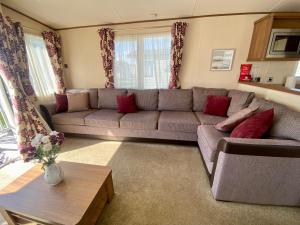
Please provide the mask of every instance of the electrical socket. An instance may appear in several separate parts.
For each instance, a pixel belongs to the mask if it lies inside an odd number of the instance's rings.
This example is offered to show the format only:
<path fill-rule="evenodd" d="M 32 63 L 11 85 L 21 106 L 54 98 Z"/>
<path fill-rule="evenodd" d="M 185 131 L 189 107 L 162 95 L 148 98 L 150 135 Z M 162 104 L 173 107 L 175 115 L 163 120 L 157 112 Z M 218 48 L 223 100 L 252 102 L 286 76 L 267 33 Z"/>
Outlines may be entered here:
<path fill-rule="evenodd" d="M 267 78 L 267 82 L 272 82 L 273 81 L 273 77 L 271 76 Z"/>

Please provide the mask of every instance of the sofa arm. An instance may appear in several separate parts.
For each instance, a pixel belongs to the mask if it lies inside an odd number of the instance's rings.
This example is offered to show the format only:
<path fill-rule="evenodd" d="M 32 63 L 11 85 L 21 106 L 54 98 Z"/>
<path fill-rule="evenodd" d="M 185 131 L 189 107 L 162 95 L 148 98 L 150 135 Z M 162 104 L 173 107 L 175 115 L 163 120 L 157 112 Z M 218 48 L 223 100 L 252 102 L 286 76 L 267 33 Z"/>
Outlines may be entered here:
<path fill-rule="evenodd" d="M 54 126 L 52 122 L 52 118 L 51 118 L 55 113 L 56 115 L 56 105 L 57 104 L 54 103 L 50 104 L 40 105 L 40 107 L 41 115 L 42 115 L 44 119 L 52 130 L 54 130 Z"/>
<path fill-rule="evenodd" d="M 223 152 L 229 154 L 245 155 L 260 156 L 281 157 L 300 158 L 300 142 L 292 140 L 270 139 L 256 139 L 234 138 L 223 138 L 218 144 L 218 153 L 222 151 Z M 216 153 L 216 158 L 218 155 Z"/>

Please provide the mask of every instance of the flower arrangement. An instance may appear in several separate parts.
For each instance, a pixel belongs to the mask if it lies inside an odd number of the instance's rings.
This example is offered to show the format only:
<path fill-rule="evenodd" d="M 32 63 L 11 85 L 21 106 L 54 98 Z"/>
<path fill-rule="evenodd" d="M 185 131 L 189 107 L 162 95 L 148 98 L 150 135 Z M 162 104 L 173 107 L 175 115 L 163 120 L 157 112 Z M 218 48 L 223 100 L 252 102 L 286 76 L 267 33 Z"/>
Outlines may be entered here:
<path fill-rule="evenodd" d="M 21 150 L 21 154 L 23 155 L 25 161 L 27 162 L 33 160 L 39 160 L 37 161 L 43 164 L 42 169 L 45 169 L 45 167 L 49 167 L 50 165 L 55 164 L 55 160 L 57 157 L 59 150 L 60 152 L 60 147 L 64 141 L 64 134 L 59 132 L 53 131 L 48 135 L 39 134 L 35 136 L 35 137 L 31 142 L 31 146 L 28 147 Z"/>

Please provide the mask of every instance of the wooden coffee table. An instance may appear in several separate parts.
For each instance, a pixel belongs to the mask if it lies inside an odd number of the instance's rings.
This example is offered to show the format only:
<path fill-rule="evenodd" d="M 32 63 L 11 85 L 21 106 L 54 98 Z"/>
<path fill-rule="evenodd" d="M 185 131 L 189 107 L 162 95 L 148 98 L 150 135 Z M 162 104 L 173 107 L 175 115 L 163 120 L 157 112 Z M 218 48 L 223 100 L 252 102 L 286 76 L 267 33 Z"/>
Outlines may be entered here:
<path fill-rule="evenodd" d="M 35 166 L 23 175 L 18 178 L 4 189 L 0 191 L 0 205 L 1 213 L 9 225 L 22 224 L 76 225 L 91 225 L 95 224 L 100 214 L 106 203 L 112 200 L 114 193 L 111 170 L 109 167 L 67 162 L 60 162 L 59 164 L 62 168 L 65 174 L 65 178 L 63 182 L 55 186 L 51 186 L 45 183 L 43 179 L 43 174 L 40 166 Z"/>

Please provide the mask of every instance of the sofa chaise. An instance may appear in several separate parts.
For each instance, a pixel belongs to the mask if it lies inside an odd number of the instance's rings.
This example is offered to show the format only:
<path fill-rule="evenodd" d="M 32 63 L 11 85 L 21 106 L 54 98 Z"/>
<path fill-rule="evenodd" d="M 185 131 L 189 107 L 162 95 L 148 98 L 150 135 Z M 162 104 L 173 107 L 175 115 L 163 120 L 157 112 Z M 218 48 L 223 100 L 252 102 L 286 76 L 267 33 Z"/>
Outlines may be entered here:
<path fill-rule="evenodd" d="M 210 179 L 213 197 L 218 200 L 263 204 L 300 206 L 300 113 L 289 109 L 282 105 L 255 97 L 254 93 L 234 90 L 195 87 L 191 89 L 165 90 L 136 90 L 114 89 L 70 89 L 66 92 L 89 92 L 90 104 L 90 110 L 81 112 L 55 114 L 55 104 L 42 105 L 41 109 L 44 115 L 56 130 L 67 133 L 84 134 L 114 137 L 128 137 L 173 140 L 197 142 Z M 274 107 L 275 116 L 273 125 L 269 133 L 262 139 L 252 139 L 230 138 L 230 134 L 216 130 L 214 125 L 226 119 L 226 117 L 222 117 L 204 114 L 203 110 L 208 95 L 231 96 L 231 102 L 227 114 L 229 116 L 246 107 L 258 107 L 260 112 Z M 137 113 L 123 114 L 117 112 L 116 96 L 130 94 L 135 93 L 137 106 L 141 110 Z"/>

